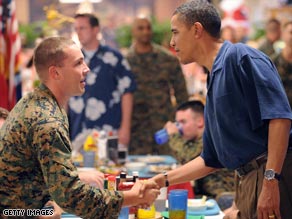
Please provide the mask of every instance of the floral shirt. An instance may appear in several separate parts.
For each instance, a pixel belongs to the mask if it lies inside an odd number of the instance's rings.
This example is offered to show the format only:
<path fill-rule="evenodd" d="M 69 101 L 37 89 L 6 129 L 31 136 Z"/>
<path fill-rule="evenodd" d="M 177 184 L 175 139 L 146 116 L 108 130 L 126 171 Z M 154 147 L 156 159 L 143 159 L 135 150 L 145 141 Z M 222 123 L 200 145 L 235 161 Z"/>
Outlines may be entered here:
<path fill-rule="evenodd" d="M 88 65 L 91 71 L 87 76 L 86 82 L 85 93 L 81 96 L 71 98 L 69 102 L 69 118 L 71 139 L 73 140 L 73 144 L 77 142 L 81 139 L 80 143 L 83 143 L 87 135 L 91 133 L 92 129 L 103 130 L 108 132 L 117 130 L 120 126 L 122 116 L 121 107 L 121 99 L 124 94 L 128 92 L 134 92 L 136 88 L 136 85 L 129 65 L 126 59 L 118 52 L 107 46 L 100 45 L 97 51 L 95 52 Z M 85 54 L 85 60 L 86 58 L 86 52 Z"/>

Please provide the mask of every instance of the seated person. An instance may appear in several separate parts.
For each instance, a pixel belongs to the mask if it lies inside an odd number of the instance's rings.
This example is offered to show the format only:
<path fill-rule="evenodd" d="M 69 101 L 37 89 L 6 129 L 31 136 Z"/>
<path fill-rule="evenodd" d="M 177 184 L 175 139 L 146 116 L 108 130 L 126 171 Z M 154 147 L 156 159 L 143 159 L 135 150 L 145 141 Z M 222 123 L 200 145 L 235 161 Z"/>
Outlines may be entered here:
<path fill-rule="evenodd" d="M 175 121 L 180 125 L 178 127 L 176 123 L 168 121 L 165 126 L 169 136 L 169 143 L 170 147 L 179 163 L 184 164 L 191 160 L 200 155 L 201 151 L 202 151 L 203 141 L 202 137 L 204 129 L 204 104 L 200 101 L 195 100 L 193 101 L 189 101 L 182 104 L 176 109 Z M 230 191 L 234 191 L 234 172 L 226 169 L 223 169 L 219 171 L 201 179 L 196 181 L 195 190 L 196 195 L 205 195 L 213 197 L 211 198 L 216 198 L 216 196 L 223 192 Z M 181 136 L 179 128 L 181 128 Z"/>

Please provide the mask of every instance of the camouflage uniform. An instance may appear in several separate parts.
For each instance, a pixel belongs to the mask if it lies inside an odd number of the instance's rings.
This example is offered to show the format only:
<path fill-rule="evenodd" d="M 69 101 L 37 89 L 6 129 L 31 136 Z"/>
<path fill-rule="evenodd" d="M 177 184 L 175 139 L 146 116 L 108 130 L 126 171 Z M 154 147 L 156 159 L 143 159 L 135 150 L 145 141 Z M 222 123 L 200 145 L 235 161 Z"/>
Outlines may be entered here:
<path fill-rule="evenodd" d="M 174 108 L 171 102 L 171 89 L 173 89 L 176 100 L 178 104 L 182 103 L 188 99 L 185 81 L 180 65 L 176 57 L 164 48 L 156 44 L 152 44 L 153 48 L 152 52 L 141 54 L 136 53 L 133 47 L 129 50 L 127 57 L 133 73 L 134 73 L 137 85 L 137 90 L 134 94 L 134 102 L 131 137 L 131 141 L 129 149 L 130 154 L 149 154 L 147 153 L 169 154 L 169 149 L 168 145 L 157 145 L 154 140 L 154 133 L 163 127 L 166 121 L 171 120 L 174 116 Z"/>
<path fill-rule="evenodd" d="M 263 43 L 262 43 L 258 49 L 259 50 L 266 54 L 267 55 L 271 57 L 275 52 L 274 48 L 273 43 L 272 43 L 266 39 L 265 39 Z"/>
<path fill-rule="evenodd" d="M 8 117 L 0 132 L 0 214 L 2 214 L 4 209 L 40 209 L 51 199 L 55 200 L 57 204 L 67 212 L 75 214 L 85 218 L 117 218 L 120 210 L 123 199 L 123 195 L 114 191 L 100 190 L 85 184 L 79 180 L 76 168 L 73 164 L 71 158 L 71 144 L 69 138 L 69 127 L 67 117 L 65 110 L 60 108 L 52 93 L 43 84 L 40 87 L 20 100 L 11 112 Z"/>
<path fill-rule="evenodd" d="M 273 58 L 271 58 L 275 65 L 278 71 L 283 83 L 290 105 L 291 108 L 292 104 L 292 63 L 287 62 L 283 57 L 281 53 L 278 54 L 271 57 Z"/>
<path fill-rule="evenodd" d="M 219 193 L 230 191 L 234 191 L 235 187 L 234 186 L 234 171 L 225 169 L 222 169 L 217 172 L 209 175 L 201 179 L 195 181 L 195 190 L 196 195 L 200 194 L 205 195 L 216 197 Z M 197 140 L 189 140 L 187 141 L 178 135 L 180 134 L 175 134 L 170 137 L 169 144 L 171 149 L 174 151 L 177 160 L 182 164 L 184 164 L 191 160 L 200 155 L 203 145 L 203 141 L 201 137 Z"/>

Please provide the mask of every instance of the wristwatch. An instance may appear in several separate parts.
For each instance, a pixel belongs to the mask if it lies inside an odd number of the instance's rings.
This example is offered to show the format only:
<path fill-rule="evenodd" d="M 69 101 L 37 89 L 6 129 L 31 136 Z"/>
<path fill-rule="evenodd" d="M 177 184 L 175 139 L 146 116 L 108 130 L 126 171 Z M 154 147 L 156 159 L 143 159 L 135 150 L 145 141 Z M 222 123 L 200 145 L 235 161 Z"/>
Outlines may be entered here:
<path fill-rule="evenodd" d="M 272 169 L 267 169 L 266 171 L 265 169 L 264 175 L 265 179 L 270 180 L 268 181 L 275 179 L 277 179 L 279 181 L 281 177 L 281 175 L 277 173 Z"/>

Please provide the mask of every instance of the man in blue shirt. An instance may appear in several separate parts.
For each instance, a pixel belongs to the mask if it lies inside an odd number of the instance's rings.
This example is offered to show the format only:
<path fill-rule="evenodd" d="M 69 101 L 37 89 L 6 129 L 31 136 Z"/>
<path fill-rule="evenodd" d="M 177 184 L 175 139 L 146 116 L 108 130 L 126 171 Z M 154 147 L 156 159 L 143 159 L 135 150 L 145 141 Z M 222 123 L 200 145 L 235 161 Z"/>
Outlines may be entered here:
<path fill-rule="evenodd" d="M 87 76 L 85 93 L 81 96 L 71 98 L 69 102 L 69 113 L 70 131 L 73 146 L 78 148 L 83 144 L 86 137 L 95 129 L 100 130 L 104 130 L 108 133 L 117 133 L 120 144 L 127 146 L 130 140 L 130 132 L 133 98 L 133 93 L 136 88 L 132 72 L 128 63 L 119 52 L 107 46 L 101 44 L 97 38 L 100 31 L 99 20 L 92 14 L 76 14 L 74 27 L 80 41 L 85 58 L 85 60 L 91 71 Z"/>
<path fill-rule="evenodd" d="M 196 62 L 208 69 L 209 73 L 205 112 L 205 131 L 203 135 L 203 150 L 200 156 L 181 167 L 167 173 L 158 175 L 153 178 L 160 186 L 165 186 L 184 182 L 200 178 L 223 167 L 236 170 L 238 176 L 235 201 L 239 211 L 237 218 L 244 219 L 268 219 L 275 218 L 290 219 L 292 214 L 292 186 L 291 182 L 292 172 L 292 161 L 291 144 L 288 144 L 292 115 L 288 100 L 276 69 L 268 57 L 262 53 L 243 44 L 232 44 L 227 41 L 223 42 L 220 38 L 220 32 L 221 22 L 219 14 L 213 5 L 205 0 L 193 0 L 183 4 L 176 9 L 171 20 L 172 36 L 170 44 L 174 48 L 181 63 L 185 64 Z"/>

